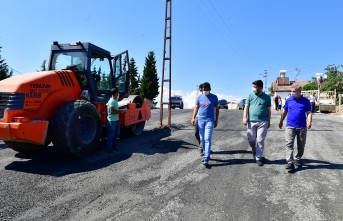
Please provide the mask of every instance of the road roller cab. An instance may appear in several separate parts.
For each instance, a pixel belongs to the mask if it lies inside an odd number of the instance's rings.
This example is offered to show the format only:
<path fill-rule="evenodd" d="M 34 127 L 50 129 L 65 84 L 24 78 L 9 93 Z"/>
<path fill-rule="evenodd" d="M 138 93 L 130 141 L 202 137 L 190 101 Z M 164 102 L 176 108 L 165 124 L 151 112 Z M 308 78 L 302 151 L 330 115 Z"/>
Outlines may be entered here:
<path fill-rule="evenodd" d="M 63 152 L 73 156 L 80 157 L 90 154 L 98 148 L 102 136 L 102 132 L 106 127 L 107 111 L 106 104 L 111 95 L 110 91 L 114 86 L 119 89 L 121 97 L 125 97 L 119 104 L 122 109 L 128 110 L 118 116 L 121 127 L 126 128 L 136 135 L 142 134 L 145 123 L 151 116 L 149 103 L 139 96 L 133 95 L 128 96 L 129 80 L 129 59 L 128 50 L 114 56 L 107 51 L 90 43 L 78 42 L 71 44 L 61 44 L 57 42 L 53 42 L 50 56 L 49 71 L 25 74 L 16 76 L 0 81 L 0 139 L 13 149 L 19 152 L 35 151 L 43 148 L 52 142 L 54 146 Z"/>

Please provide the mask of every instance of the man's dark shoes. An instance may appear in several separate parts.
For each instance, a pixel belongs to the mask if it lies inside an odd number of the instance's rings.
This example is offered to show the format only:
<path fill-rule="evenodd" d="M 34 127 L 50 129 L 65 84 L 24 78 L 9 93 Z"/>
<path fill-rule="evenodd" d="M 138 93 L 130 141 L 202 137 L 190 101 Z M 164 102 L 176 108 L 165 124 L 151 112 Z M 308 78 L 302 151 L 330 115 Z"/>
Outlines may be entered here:
<path fill-rule="evenodd" d="M 112 147 L 111 149 L 107 149 L 108 154 L 109 153 L 113 153 L 114 149 Z"/>
<path fill-rule="evenodd" d="M 263 162 L 260 160 L 256 160 L 257 165 L 259 166 L 263 166 Z"/>
<path fill-rule="evenodd" d="M 303 167 L 302 166 L 300 159 L 298 159 L 294 161 L 294 165 L 298 167 L 299 168 Z"/>
<path fill-rule="evenodd" d="M 107 149 L 108 154 L 109 153 L 112 153 L 118 151 L 117 147 L 112 147 L 114 148 Z"/>
<path fill-rule="evenodd" d="M 204 166 L 208 166 L 208 160 L 207 159 L 203 159 L 202 162 L 202 163 Z"/>
<path fill-rule="evenodd" d="M 286 165 L 285 169 L 290 170 L 294 170 L 295 168 L 294 164 L 291 162 Z"/>

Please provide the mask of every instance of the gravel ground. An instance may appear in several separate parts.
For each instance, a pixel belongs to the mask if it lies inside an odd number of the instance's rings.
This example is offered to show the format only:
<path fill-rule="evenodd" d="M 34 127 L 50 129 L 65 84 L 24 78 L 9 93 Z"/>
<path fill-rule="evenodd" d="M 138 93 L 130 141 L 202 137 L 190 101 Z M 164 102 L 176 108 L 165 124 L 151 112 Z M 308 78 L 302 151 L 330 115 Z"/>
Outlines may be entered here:
<path fill-rule="evenodd" d="M 191 110 L 172 110 L 172 120 L 173 124 L 172 128 L 157 129 L 159 109 L 154 110 L 142 136 L 122 138 L 119 143 L 119 151 L 109 155 L 103 148 L 89 157 L 81 159 L 71 159 L 58 154 L 51 145 L 44 152 L 27 155 L 19 154 L 0 143 L 0 220 L 158 220 L 321 220 L 343 220 L 343 193 L 342 189 L 343 179 L 342 129 L 343 117 L 324 114 L 314 114 L 313 129 L 308 131 L 307 143 L 303 160 L 304 166 L 290 173 L 285 170 L 285 148 L 284 131 L 277 128 L 280 113 L 272 111 L 272 125 L 268 132 L 265 151 L 265 165 L 261 167 L 257 166 L 250 153 L 245 136 L 247 131 L 241 123 L 242 111 L 236 110 L 220 110 L 219 124 L 213 135 L 213 152 L 209 168 L 202 167 L 193 132 L 193 128 L 190 124 Z"/>

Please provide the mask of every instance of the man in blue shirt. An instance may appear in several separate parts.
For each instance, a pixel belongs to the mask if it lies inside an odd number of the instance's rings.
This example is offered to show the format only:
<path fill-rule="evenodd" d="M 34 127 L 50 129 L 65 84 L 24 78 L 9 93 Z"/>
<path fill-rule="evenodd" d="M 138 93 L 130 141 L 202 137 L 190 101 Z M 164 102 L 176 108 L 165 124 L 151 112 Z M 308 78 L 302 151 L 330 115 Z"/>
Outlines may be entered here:
<path fill-rule="evenodd" d="M 255 160 L 258 166 L 263 166 L 262 158 L 264 147 L 264 141 L 266 137 L 268 128 L 270 127 L 271 111 L 271 97 L 263 92 L 263 83 L 261 80 L 257 80 L 252 83 L 252 87 L 253 93 L 250 94 L 246 100 L 243 116 L 243 124 L 247 126 L 247 137 L 249 144 L 252 149 L 252 153 Z"/>
<path fill-rule="evenodd" d="M 210 93 L 211 88 L 210 83 L 206 82 L 202 84 L 203 88 L 203 93 L 197 98 L 191 122 L 194 126 L 196 122 L 196 115 L 198 119 L 198 124 L 201 143 L 202 148 L 204 148 L 204 155 L 202 161 L 203 165 L 208 166 L 208 161 L 210 160 L 211 142 L 212 137 L 213 129 L 217 127 L 218 120 L 219 114 L 218 99 L 216 95 Z"/>
<path fill-rule="evenodd" d="M 306 142 L 307 130 L 311 128 L 312 120 L 311 105 L 308 99 L 301 95 L 301 86 L 295 86 L 292 86 L 291 93 L 291 97 L 286 100 L 279 124 L 279 128 L 281 129 L 283 125 L 283 121 L 288 113 L 285 132 L 286 130 L 286 158 L 287 164 L 286 169 L 290 170 L 295 169 L 294 164 L 301 168 L 301 164 L 300 160 L 303 155 Z M 297 154 L 294 160 L 294 144 L 295 136 L 297 139 Z"/>

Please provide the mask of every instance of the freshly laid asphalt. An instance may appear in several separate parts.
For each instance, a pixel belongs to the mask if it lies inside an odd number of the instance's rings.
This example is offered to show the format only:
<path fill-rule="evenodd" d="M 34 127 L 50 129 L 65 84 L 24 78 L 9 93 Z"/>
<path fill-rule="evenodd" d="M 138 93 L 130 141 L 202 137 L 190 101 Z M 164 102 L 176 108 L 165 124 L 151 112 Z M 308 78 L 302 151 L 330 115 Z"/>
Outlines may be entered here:
<path fill-rule="evenodd" d="M 50 145 L 45 151 L 31 154 L 20 154 L 8 148 L 1 141 L 0 148 L 0 220 L 159 220 L 314 220 L 343 220 L 343 129 L 343 117 L 319 113 L 314 115 L 312 129 L 308 130 L 307 142 L 303 159 L 303 167 L 290 172 L 285 169 L 285 147 L 284 130 L 278 128 L 280 112 L 272 111 L 272 124 L 268 132 L 265 145 L 264 159 L 265 165 L 259 168 L 252 157 L 246 138 L 246 130 L 242 123 L 242 110 L 220 110 L 219 125 L 214 131 L 212 146 L 213 151 L 208 169 L 202 165 L 191 124 L 192 110 L 172 110 L 172 128 L 158 129 L 159 109 L 152 111 L 152 118 L 147 122 L 145 130 L 142 135 L 135 137 L 122 137 L 119 143 L 119 151 L 109 154 L 102 148 L 91 156 L 81 159 L 74 159 L 63 156 Z"/>

